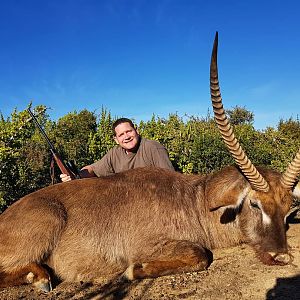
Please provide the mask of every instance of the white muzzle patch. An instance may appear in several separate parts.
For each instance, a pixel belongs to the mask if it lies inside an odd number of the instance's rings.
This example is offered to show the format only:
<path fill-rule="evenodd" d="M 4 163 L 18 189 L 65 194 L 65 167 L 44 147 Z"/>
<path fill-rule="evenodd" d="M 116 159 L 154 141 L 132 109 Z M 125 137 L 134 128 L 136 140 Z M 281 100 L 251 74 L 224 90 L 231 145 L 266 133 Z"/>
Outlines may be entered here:
<path fill-rule="evenodd" d="M 263 222 L 266 226 L 267 225 L 271 224 L 271 217 L 270 219 L 269 215 L 266 214 L 262 208 L 261 207 L 262 213 Z"/>
<path fill-rule="evenodd" d="M 294 189 L 293 192 L 293 196 L 299 199 L 300 199 L 300 183 L 298 183 Z"/>

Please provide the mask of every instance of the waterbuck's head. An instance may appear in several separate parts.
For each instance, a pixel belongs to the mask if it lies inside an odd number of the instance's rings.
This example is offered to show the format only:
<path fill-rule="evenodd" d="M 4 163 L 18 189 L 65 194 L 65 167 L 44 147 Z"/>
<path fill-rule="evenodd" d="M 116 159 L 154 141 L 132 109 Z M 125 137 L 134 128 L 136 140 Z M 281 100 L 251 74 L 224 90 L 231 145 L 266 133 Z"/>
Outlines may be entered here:
<path fill-rule="evenodd" d="M 225 113 L 222 102 L 218 78 L 217 56 L 218 42 L 218 32 L 216 34 L 212 53 L 210 71 L 210 82 L 211 98 L 216 122 L 220 131 L 222 137 L 226 145 L 233 157 L 240 171 L 240 174 L 244 179 L 233 184 L 232 189 L 228 188 L 232 196 L 224 194 L 220 199 L 215 199 L 215 206 L 234 206 L 236 212 L 240 214 L 239 219 L 241 229 L 249 243 L 255 248 L 263 262 L 270 264 L 283 264 L 278 255 L 278 253 L 288 253 L 288 248 L 286 238 L 286 228 L 285 221 L 291 205 L 293 197 L 300 197 L 300 184 L 296 182 L 300 171 L 300 149 L 294 159 L 283 174 L 263 168 L 256 168 L 251 162 L 241 147 L 235 136 L 231 125 Z"/>

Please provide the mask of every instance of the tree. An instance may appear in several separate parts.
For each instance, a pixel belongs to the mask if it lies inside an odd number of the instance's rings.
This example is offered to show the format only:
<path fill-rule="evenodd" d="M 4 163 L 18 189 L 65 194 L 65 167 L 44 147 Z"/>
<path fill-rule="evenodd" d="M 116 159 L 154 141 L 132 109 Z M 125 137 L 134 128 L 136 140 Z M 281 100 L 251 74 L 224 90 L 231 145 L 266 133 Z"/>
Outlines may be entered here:
<path fill-rule="evenodd" d="M 82 167 L 90 162 L 89 147 L 90 140 L 91 136 L 95 134 L 97 126 L 96 117 L 94 113 L 84 109 L 78 113 L 75 111 L 66 115 L 59 119 L 52 129 L 49 135 L 55 143 L 57 150 L 64 159 L 69 160 L 73 160 L 78 167 Z"/>
<path fill-rule="evenodd" d="M 291 138 L 298 139 L 299 141 L 300 137 L 300 122 L 298 118 L 298 116 L 296 120 L 294 120 L 291 118 L 290 118 L 287 120 L 280 119 L 278 126 L 278 131 L 283 134 L 283 135 L 288 136 Z"/>
<path fill-rule="evenodd" d="M 46 153 L 46 147 L 43 152 L 38 145 L 42 145 L 41 137 L 37 133 L 35 126 L 30 120 L 28 112 L 24 111 L 18 112 L 14 110 L 11 115 L 6 120 L 1 113 L 0 120 L 0 212 L 8 205 L 22 196 L 29 193 L 38 187 L 40 188 L 46 184 L 45 175 L 45 158 L 49 156 Z M 35 110 L 38 114 L 38 118 L 42 124 L 47 118 L 45 106 L 38 106 Z"/>
<path fill-rule="evenodd" d="M 110 112 L 103 108 L 102 107 L 101 113 L 98 120 L 96 132 L 90 135 L 89 142 L 89 151 L 90 163 L 100 159 L 108 152 L 108 150 L 112 148 L 115 144 L 113 137 L 112 125 L 114 120 L 111 116 Z"/>
<path fill-rule="evenodd" d="M 249 111 L 244 107 L 235 106 L 232 110 L 226 110 L 226 113 L 228 117 L 231 124 L 234 125 L 249 124 L 253 124 L 254 118 L 254 113 Z"/>

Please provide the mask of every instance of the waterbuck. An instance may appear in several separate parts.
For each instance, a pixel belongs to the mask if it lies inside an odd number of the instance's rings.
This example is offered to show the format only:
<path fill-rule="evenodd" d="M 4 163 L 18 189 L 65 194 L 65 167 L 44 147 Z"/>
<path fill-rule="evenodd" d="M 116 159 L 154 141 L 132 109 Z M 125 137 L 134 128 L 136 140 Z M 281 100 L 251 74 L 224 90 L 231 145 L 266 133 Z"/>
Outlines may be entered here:
<path fill-rule="evenodd" d="M 216 120 L 222 136 L 237 165 L 227 167 L 217 173 L 206 175 L 186 175 L 161 169 L 143 168 L 132 170 L 106 177 L 76 180 L 58 184 L 39 190 L 24 197 L 9 207 L 0 217 L 0 287 L 30 283 L 45 291 L 51 290 L 51 279 L 45 265 L 49 266 L 57 276 L 66 281 L 88 281 L 118 273 L 131 280 L 182 272 L 198 271 L 207 268 L 211 260 L 211 252 L 214 248 L 232 246 L 244 243 L 252 245 L 261 261 L 267 264 L 287 264 L 280 254 L 288 253 L 286 234 L 285 217 L 289 211 L 293 196 L 299 197 L 299 184 L 295 185 L 300 169 L 300 150 L 283 175 L 267 168 L 256 168 L 247 157 L 235 137 L 224 111 L 218 82 L 217 59 L 217 36 L 216 34 L 212 55 L 210 76 L 211 96 Z"/>

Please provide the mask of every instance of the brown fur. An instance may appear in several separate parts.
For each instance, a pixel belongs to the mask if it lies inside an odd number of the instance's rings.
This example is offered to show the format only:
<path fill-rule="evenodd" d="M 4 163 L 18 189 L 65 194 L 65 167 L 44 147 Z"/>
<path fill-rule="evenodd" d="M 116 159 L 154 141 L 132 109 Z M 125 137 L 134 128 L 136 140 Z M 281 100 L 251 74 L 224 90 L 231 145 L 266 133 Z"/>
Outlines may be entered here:
<path fill-rule="evenodd" d="M 133 278 L 154 277 L 177 272 L 203 270 L 212 261 L 208 251 L 218 247 L 227 247 L 246 242 L 252 245 L 263 258 L 267 252 L 287 252 L 287 247 L 284 218 L 289 209 L 292 197 L 279 184 L 280 173 L 264 169 L 258 169 L 269 183 L 271 190 L 267 193 L 255 192 L 237 168 L 227 167 L 219 172 L 206 176 L 189 176 L 161 169 L 143 168 L 128 171 L 107 177 L 77 180 L 48 187 L 28 195 L 18 201 L 6 210 L 0 217 L 0 277 L 6 283 L 5 278 L 33 264 L 48 264 L 62 280 L 74 281 L 95 279 L 99 277 L 123 272 L 129 268 Z M 270 218 L 270 224 L 264 224 L 262 210 L 251 206 L 252 201 L 260 201 L 263 210 Z M 16 281 L 8 284 L 27 283 Z"/>
<path fill-rule="evenodd" d="M 32 264 L 27 265 L 24 267 L 12 272 L 7 273 L 5 272 L 0 272 L 0 288 L 12 285 L 20 285 L 26 283 L 32 283 L 32 281 L 27 278 L 27 275 L 31 272 L 34 274 L 35 278 L 31 278 L 35 281 L 37 281 L 43 278 L 49 278 L 49 275 L 47 271 L 42 267 L 35 263 L 30 263 Z"/>

